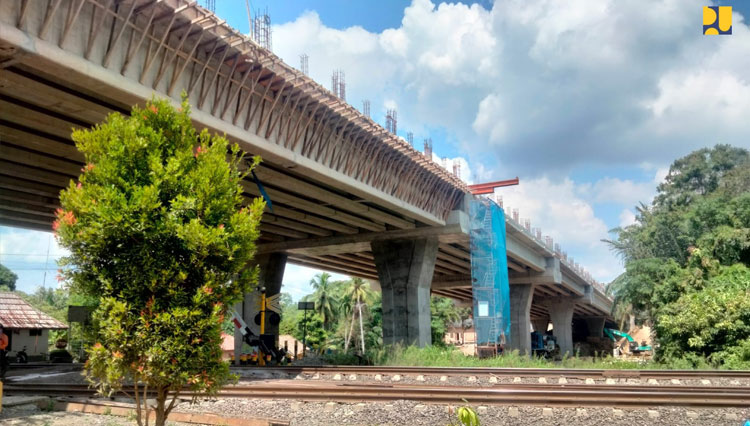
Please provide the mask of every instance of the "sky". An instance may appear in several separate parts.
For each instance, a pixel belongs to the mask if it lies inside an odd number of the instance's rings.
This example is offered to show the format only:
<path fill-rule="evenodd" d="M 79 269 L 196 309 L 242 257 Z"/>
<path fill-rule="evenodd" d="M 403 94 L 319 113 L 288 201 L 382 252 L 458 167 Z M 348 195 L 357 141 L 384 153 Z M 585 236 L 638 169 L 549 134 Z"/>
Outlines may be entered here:
<path fill-rule="evenodd" d="M 432 138 L 437 161 L 461 162 L 462 179 L 470 183 L 520 177 L 520 185 L 498 190 L 507 211 L 518 209 L 521 217 L 530 219 L 599 280 L 607 283 L 622 272 L 622 264 L 601 240 L 613 237 L 609 230 L 633 223 L 636 204 L 650 202 L 673 160 L 696 149 L 721 143 L 750 148 L 750 32 L 744 16 L 750 16 L 750 1 L 644 0 L 566 0 L 509 0 L 443 3 L 420 0 L 387 0 L 269 1 L 253 0 L 252 10 L 268 10 L 273 24 L 273 51 L 289 64 L 299 68 L 299 55 L 308 54 L 311 77 L 329 88 L 333 69 L 345 71 L 347 102 L 361 109 L 363 100 L 370 100 L 373 119 L 383 124 L 386 109 L 397 108 L 399 136 L 413 131 L 416 148 L 422 149 L 423 138 Z M 21 289 L 30 290 L 42 283 L 47 261 L 46 285 L 55 285 L 54 258 L 63 252 L 47 234 L 0 227 L 0 261 L 16 271 Z M 733 6 L 733 35 L 702 36 L 702 6 L 718 4 Z M 282 289 L 298 299 L 311 291 L 309 283 L 316 270 L 288 265 Z M 217 0 L 216 13 L 239 31 L 249 31 L 244 0 Z"/>

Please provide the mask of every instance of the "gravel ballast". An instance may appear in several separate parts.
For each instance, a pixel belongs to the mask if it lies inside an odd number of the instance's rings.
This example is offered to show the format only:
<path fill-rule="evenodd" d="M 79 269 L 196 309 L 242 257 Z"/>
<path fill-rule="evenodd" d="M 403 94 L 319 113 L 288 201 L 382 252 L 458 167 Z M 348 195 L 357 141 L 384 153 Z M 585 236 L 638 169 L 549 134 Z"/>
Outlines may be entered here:
<path fill-rule="evenodd" d="M 358 425 L 388 424 L 393 425 L 444 425 L 455 419 L 452 406 L 432 405 L 403 400 L 386 403 L 369 403 L 349 404 L 289 401 L 285 400 L 218 399 L 209 401 L 204 401 L 192 406 L 182 406 L 184 411 L 192 410 L 239 417 L 273 417 L 289 421 L 291 425 L 330 425 L 335 424 Z M 569 408 L 514 406 L 472 406 L 478 411 L 482 425 L 616 425 L 630 426 L 639 425 L 741 425 L 750 415 L 750 409 L 693 409 L 664 407 L 628 409 L 598 408 Z"/>

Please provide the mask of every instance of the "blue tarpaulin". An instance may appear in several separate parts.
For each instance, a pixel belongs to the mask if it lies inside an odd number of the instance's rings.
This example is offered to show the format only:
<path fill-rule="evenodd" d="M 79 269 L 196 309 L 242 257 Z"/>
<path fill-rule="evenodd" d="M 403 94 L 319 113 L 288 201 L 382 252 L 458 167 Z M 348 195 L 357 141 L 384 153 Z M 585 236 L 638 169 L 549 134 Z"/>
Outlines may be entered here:
<path fill-rule="evenodd" d="M 477 199 L 470 202 L 470 244 L 474 323 L 478 346 L 482 346 L 508 343 L 510 338 L 510 307 L 509 284 L 506 250 L 505 218 L 503 209 L 490 199 Z"/>

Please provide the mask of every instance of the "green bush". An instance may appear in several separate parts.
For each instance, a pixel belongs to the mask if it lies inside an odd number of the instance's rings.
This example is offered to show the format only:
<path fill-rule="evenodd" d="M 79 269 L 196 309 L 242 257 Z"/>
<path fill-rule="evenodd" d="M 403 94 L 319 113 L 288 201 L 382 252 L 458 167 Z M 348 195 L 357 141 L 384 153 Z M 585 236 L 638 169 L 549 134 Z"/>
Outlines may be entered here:
<path fill-rule="evenodd" d="M 239 182 L 259 161 L 259 157 L 247 162 L 236 145 L 230 147 L 226 138 L 197 132 L 192 125 L 188 103 L 184 98 L 181 108 L 175 109 L 168 100 L 152 100 L 145 108 L 133 107 L 130 117 L 112 113 L 104 123 L 87 130 L 75 130 L 72 137 L 87 162 L 77 183 L 73 182 L 60 194 L 61 208 L 53 225 L 61 245 L 72 253 L 62 262 L 64 279 L 76 291 L 101 301 L 92 318 L 94 343 L 88 350 L 87 376 L 104 394 L 121 388 L 125 383 L 134 384 L 138 424 L 154 405 L 145 405 L 146 390 L 155 392 L 155 425 L 163 425 L 180 392 L 186 387 L 197 393 L 216 393 L 231 377 L 226 363 L 221 360 L 221 330 L 229 307 L 242 298 L 256 280 L 257 270 L 247 266 L 254 253 L 263 203 L 258 198 L 244 207 L 243 189 Z"/>

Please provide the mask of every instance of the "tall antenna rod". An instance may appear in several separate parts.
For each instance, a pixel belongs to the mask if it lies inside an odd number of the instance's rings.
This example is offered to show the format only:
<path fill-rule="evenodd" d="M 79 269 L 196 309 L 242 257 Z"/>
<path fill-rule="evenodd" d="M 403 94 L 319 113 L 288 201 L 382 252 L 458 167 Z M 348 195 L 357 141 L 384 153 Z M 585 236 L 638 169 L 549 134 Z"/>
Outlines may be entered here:
<path fill-rule="evenodd" d="M 43 283 L 42 287 L 46 289 L 46 279 L 48 267 L 49 255 L 51 244 L 51 235 L 49 235 L 48 238 L 48 246 L 46 255 L 45 266 L 44 270 Z"/>
<path fill-rule="evenodd" d="M 246 0 L 246 8 L 248 20 L 249 28 L 249 35 L 252 35 L 253 31 L 253 27 L 251 11 L 249 0 Z"/>

